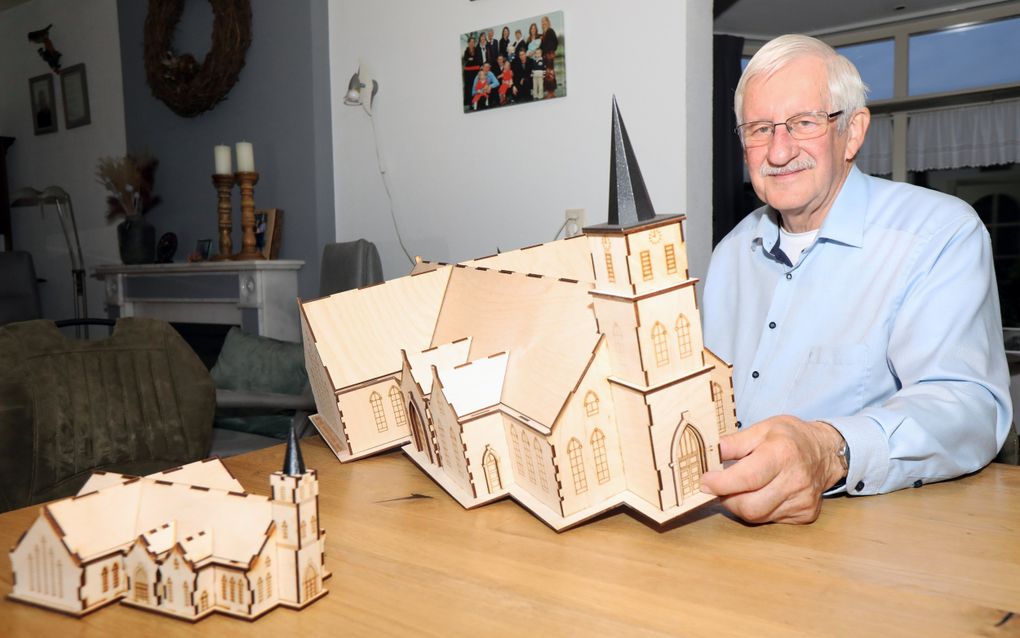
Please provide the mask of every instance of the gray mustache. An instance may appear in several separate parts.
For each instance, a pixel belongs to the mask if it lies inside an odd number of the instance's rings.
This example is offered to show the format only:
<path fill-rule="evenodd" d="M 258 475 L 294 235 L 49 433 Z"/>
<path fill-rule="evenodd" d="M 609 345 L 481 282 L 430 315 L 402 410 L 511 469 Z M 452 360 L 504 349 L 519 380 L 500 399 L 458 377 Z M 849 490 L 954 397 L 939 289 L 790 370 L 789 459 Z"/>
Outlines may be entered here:
<path fill-rule="evenodd" d="M 817 164 L 813 159 L 805 157 L 793 161 L 783 166 L 773 166 L 766 161 L 760 167 L 759 171 L 761 176 L 765 177 L 777 175 L 783 175 L 801 170 L 814 168 Z"/>

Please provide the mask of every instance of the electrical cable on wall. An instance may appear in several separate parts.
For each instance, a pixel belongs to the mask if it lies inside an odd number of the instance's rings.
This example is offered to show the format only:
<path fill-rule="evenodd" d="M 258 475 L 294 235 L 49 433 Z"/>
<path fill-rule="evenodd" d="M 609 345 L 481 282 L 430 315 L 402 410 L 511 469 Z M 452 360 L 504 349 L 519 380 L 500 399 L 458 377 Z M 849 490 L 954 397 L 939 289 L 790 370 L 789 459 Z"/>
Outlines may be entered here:
<path fill-rule="evenodd" d="M 373 114 L 369 109 L 362 104 L 363 108 L 370 119 L 373 135 L 377 160 L 377 165 L 384 187 L 387 196 L 389 207 L 391 217 L 398 241 L 399 245 L 413 267 L 415 261 L 407 249 L 402 238 L 395 214 L 391 192 L 381 158 L 380 151 L 380 147 Z"/>

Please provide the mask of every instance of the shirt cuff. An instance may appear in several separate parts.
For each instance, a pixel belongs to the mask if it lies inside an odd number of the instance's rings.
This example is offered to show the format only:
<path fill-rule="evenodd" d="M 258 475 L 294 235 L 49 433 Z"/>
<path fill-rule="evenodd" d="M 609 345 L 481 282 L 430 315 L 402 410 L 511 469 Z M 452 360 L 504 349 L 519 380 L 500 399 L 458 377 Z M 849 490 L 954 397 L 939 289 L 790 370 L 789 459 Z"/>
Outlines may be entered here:
<path fill-rule="evenodd" d="M 820 419 L 832 426 L 842 435 L 850 450 L 850 462 L 844 486 L 833 488 L 823 495 L 830 495 L 845 492 L 852 495 L 862 495 L 877 494 L 884 483 L 889 470 L 889 449 L 888 440 L 882 427 L 872 418 L 861 415 Z"/>

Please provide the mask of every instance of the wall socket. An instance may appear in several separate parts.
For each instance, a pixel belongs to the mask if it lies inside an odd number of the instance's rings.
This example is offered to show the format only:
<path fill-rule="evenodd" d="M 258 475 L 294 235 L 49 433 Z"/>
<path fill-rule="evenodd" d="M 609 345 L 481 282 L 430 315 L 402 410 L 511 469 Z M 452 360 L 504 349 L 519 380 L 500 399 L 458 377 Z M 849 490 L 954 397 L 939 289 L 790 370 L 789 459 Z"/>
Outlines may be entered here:
<path fill-rule="evenodd" d="M 585 209 L 581 208 L 574 208 L 565 210 L 565 218 L 564 237 L 571 237 L 580 234 L 585 224 Z"/>

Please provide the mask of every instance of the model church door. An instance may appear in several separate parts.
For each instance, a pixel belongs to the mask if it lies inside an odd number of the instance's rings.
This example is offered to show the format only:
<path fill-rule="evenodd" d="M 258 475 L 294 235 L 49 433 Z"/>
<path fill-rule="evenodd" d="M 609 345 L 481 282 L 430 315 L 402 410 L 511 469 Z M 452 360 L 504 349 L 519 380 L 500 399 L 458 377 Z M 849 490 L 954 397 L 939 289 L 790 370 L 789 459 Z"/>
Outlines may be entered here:
<path fill-rule="evenodd" d="M 703 442 L 700 435 L 691 425 L 687 425 L 684 429 L 677 442 L 674 451 L 674 461 L 673 465 L 675 482 L 678 498 L 678 506 L 688 497 L 700 493 L 700 480 L 702 472 L 707 469 Z"/>

